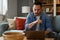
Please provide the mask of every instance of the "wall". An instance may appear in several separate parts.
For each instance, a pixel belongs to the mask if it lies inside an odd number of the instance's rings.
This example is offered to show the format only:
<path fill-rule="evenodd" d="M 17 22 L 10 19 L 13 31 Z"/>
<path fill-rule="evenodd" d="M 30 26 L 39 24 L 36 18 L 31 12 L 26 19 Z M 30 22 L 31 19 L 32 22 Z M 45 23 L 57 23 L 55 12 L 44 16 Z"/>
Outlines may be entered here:
<path fill-rule="evenodd" d="M 17 0 L 8 0 L 8 10 L 6 14 L 6 17 L 9 18 L 14 18 L 14 16 L 17 16 Z"/>
<path fill-rule="evenodd" d="M 17 16 L 27 16 L 27 14 L 22 13 L 22 6 L 32 6 L 33 2 L 33 0 L 17 0 Z"/>
<path fill-rule="evenodd" d="M 33 2 L 33 0 L 8 0 L 8 10 L 6 14 L 6 18 L 14 18 L 16 16 L 26 16 L 28 14 L 21 13 L 22 8 L 21 10 L 22 6 L 32 6 Z"/>

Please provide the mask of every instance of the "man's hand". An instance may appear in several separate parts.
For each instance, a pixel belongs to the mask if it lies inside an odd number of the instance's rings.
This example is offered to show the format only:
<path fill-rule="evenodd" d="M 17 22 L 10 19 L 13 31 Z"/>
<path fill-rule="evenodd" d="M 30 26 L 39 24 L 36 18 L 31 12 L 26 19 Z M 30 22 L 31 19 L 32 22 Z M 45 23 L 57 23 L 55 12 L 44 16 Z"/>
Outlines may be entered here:
<path fill-rule="evenodd" d="M 36 20 L 37 22 L 37 24 L 41 24 L 42 22 L 42 20 Z"/>
<path fill-rule="evenodd" d="M 47 29 L 45 32 L 45 34 L 46 36 L 49 32 Z"/>

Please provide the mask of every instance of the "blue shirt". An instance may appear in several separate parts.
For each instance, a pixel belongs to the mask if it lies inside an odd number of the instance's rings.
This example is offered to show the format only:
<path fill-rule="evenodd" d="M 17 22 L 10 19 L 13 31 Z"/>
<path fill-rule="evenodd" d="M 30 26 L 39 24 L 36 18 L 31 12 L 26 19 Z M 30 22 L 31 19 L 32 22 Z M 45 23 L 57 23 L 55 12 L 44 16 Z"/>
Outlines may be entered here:
<path fill-rule="evenodd" d="M 52 31 L 52 27 L 51 22 L 49 18 L 45 13 L 41 12 L 40 15 L 40 20 L 42 20 L 42 24 L 40 24 L 40 28 L 39 26 L 40 31 L 46 31 L 44 30 Z M 25 30 L 29 30 L 34 31 L 36 30 L 36 24 L 31 28 L 28 27 L 28 24 L 32 22 L 37 20 L 35 15 L 33 14 L 35 13 L 29 13 L 27 16 L 25 24 Z"/>

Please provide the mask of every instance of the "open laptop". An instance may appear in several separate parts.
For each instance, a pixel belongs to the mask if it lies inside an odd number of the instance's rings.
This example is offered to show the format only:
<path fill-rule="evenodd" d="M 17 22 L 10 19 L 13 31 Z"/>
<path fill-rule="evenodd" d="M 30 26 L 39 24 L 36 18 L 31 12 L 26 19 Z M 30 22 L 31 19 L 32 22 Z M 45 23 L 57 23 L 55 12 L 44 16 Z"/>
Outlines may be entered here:
<path fill-rule="evenodd" d="M 25 31 L 25 36 L 26 34 L 27 39 L 32 39 L 37 40 L 35 39 L 44 40 L 45 37 L 44 32 L 38 31 Z"/>

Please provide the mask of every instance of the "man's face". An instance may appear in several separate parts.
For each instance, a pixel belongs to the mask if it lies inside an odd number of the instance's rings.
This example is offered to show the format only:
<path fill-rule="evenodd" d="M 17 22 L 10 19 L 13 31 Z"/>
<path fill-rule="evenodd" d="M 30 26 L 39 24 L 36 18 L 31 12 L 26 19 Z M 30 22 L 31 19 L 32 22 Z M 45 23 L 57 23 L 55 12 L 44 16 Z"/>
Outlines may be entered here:
<path fill-rule="evenodd" d="M 40 16 L 41 9 L 42 9 L 40 5 L 33 5 L 33 11 L 34 15 L 38 16 L 39 14 Z"/>

